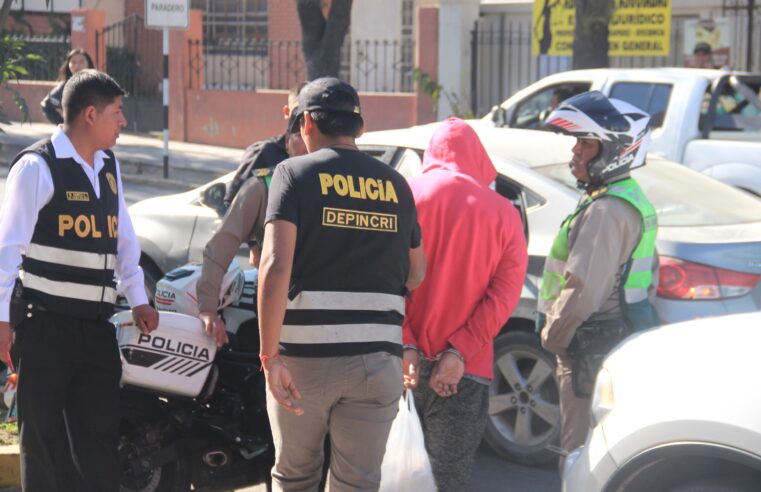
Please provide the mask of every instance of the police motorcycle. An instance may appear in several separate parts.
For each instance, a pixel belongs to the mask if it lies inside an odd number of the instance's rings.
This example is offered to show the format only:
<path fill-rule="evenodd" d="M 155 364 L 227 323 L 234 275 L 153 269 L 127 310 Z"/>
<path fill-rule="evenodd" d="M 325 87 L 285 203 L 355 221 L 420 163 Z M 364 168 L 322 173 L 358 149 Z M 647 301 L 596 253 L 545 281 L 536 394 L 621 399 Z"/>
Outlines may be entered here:
<path fill-rule="evenodd" d="M 258 271 L 254 269 L 243 271 L 234 259 L 224 277 L 220 302 L 220 314 L 225 321 L 230 343 L 218 350 L 211 338 L 205 335 L 197 304 L 195 286 L 201 274 L 201 264 L 189 264 L 167 273 L 156 285 L 155 306 L 161 311 L 158 330 L 146 335 L 137 330 L 128 310 L 115 314 L 112 321 L 116 326 L 123 371 L 121 398 L 122 415 L 119 450 L 122 469 L 121 492 L 188 491 L 192 482 L 194 491 L 230 490 L 238 487 L 269 482 L 274 453 L 266 411 L 265 382 L 259 363 L 258 321 L 255 310 Z"/>

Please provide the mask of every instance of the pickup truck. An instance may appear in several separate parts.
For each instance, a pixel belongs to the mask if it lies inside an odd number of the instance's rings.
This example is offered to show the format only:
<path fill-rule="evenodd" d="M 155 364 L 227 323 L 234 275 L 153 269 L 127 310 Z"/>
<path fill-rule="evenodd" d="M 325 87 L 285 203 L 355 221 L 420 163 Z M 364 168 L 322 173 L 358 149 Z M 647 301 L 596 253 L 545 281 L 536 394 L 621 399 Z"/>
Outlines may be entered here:
<path fill-rule="evenodd" d="M 676 161 L 726 183 L 761 196 L 761 75 L 739 72 L 682 68 L 655 68 L 651 69 L 596 69 L 569 71 L 548 76 L 516 93 L 483 118 L 484 122 L 500 127 L 529 128 L 540 128 L 552 107 L 553 99 L 564 98 L 590 90 L 598 90 L 610 97 L 624 100 L 648 112 L 652 116 L 654 129 L 650 152 L 669 160 Z"/>

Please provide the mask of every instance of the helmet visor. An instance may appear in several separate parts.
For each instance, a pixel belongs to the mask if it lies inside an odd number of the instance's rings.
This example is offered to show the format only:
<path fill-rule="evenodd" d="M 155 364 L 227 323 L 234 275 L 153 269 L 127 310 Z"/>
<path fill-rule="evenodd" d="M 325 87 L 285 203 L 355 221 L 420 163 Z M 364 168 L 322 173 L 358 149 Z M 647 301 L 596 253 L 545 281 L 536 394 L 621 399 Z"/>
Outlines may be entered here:
<path fill-rule="evenodd" d="M 615 132 L 627 132 L 630 128 L 630 123 L 613 105 L 604 95 L 597 91 L 590 91 L 572 97 L 564 101 L 558 109 L 575 110 L 582 112 L 602 128 L 608 131 Z"/>

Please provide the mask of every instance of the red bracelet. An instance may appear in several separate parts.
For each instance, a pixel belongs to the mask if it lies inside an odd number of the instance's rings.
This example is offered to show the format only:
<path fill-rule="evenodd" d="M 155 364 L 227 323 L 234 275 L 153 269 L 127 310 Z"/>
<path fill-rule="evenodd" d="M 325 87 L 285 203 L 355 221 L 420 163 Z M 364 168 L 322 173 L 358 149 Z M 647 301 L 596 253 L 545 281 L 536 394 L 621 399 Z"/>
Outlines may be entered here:
<path fill-rule="evenodd" d="M 264 371 L 264 365 L 267 361 L 272 360 L 279 358 L 279 354 L 272 355 L 272 356 L 264 354 L 260 354 L 259 358 L 261 363 L 260 367 L 260 371 Z"/>

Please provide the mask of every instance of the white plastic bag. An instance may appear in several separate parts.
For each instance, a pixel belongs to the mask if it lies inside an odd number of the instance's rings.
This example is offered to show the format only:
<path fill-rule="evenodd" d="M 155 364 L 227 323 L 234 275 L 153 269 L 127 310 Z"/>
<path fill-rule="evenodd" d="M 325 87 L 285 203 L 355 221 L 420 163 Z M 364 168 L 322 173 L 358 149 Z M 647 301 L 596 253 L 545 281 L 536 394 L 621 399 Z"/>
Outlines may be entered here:
<path fill-rule="evenodd" d="M 436 492 L 435 483 L 429 459 L 425 448 L 423 432 L 419 418 L 415 408 L 413 392 L 408 389 L 400 399 L 398 413 L 391 427 L 381 470 L 381 477 L 380 492 Z"/>

